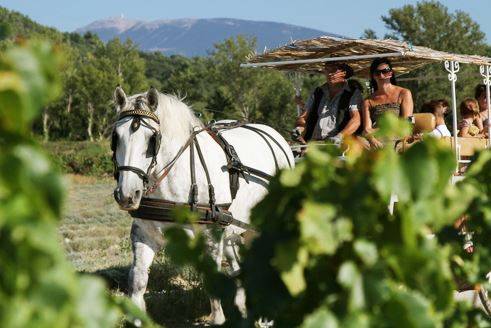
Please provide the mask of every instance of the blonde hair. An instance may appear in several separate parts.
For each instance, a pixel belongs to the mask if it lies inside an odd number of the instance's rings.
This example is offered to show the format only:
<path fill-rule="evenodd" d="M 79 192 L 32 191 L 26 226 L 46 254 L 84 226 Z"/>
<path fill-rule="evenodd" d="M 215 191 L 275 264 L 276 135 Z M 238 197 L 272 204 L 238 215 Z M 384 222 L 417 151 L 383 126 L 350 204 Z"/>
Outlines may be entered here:
<path fill-rule="evenodd" d="M 460 107 L 460 113 L 462 116 L 469 115 L 474 115 L 479 113 L 479 107 L 478 102 L 476 99 L 472 98 L 466 98 L 461 102 Z"/>

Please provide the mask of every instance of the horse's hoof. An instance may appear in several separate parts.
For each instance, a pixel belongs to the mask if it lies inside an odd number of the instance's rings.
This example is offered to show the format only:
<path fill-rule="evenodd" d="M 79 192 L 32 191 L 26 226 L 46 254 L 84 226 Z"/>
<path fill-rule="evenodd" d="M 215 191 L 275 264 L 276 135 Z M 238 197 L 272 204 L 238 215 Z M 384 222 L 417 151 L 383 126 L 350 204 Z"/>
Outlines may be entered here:
<path fill-rule="evenodd" d="M 207 327 L 208 326 L 217 326 L 222 325 L 225 321 L 225 317 L 221 316 L 214 316 L 209 315 L 201 317 L 197 320 L 196 324 L 199 325 Z"/>
<path fill-rule="evenodd" d="M 255 327 L 258 328 L 267 328 L 272 327 L 274 326 L 274 322 L 273 320 L 269 320 L 266 318 L 261 318 L 255 322 Z"/>

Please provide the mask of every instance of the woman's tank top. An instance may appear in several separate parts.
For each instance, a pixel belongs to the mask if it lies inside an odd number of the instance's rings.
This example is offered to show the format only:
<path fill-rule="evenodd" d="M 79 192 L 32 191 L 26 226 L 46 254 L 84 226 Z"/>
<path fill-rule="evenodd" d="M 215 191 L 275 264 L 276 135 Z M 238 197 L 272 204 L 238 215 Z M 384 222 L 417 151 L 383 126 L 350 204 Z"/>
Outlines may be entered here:
<path fill-rule="evenodd" d="M 397 116 L 400 116 L 401 112 L 401 104 L 397 102 L 380 104 L 373 106 L 370 104 L 371 109 L 370 112 L 370 117 L 372 122 L 372 126 L 375 127 L 378 120 L 383 114 L 390 112 Z"/>

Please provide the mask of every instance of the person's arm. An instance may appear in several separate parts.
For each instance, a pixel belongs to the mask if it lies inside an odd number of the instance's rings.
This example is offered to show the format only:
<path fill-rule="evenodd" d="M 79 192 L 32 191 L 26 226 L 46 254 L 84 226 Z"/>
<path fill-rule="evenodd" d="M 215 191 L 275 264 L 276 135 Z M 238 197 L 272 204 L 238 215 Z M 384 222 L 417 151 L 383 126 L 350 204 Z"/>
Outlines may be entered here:
<path fill-rule="evenodd" d="M 480 115 L 476 115 L 475 119 L 474 120 L 475 125 L 476 125 L 479 130 L 479 133 L 483 133 L 484 132 L 484 128 L 483 121 Z"/>
<path fill-rule="evenodd" d="M 360 114 L 358 110 L 350 110 L 349 112 L 350 116 L 350 120 L 348 122 L 346 126 L 340 133 L 343 137 L 348 136 L 354 134 L 357 130 L 359 128 L 361 119 L 360 118 Z"/>
<path fill-rule="evenodd" d="M 295 97 L 295 100 L 298 105 L 301 105 L 302 111 L 302 113 L 298 116 L 295 124 L 295 128 L 299 128 L 302 133 L 306 126 L 306 123 L 309 111 L 313 104 L 314 93 L 312 93 L 309 97 L 306 104 L 303 104 L 303 102 L 300 97 Z"/>
<path fill-rule="evenodd" d="M 471 135 L 469 133 L 469 131 L 470 125 L 466 119 L 463 119 L 460 125 L 460 129 L 458 135 L 458 137 L 471 137 Z"/>
<path fill-rule="evenodd" d="M 303 103 L 301 97 L 297 96 L 295 98 L 296 104 L 301 105 L 302 111 L 296 120 L 295 124 L 295 128 L 292 130 L 291 135 L 293 139 L 300 142 L 305 144 L 307 142 L 303 138 L 305 131 L 307 123 L 308 116 L 310 111 L 310 109 L 313 105 L 314 97 L 314 92 L 309 97 L 306 104 Z"/>
<path fill-rule="evenodd" d="M 349 107 L 350 120 L 348 122 L 346 126 L 339 134 L 343 136 L 348 136 L 354 134 L 360 126 L 361 123 L 360 110 L 362 108 L 363 100 L 360 90 L 356 89 L 352 96 L 350 100 Z"/>
<path fill-rule="evenodd" d="M 405 119 L 413 115 L 414 106 L 411 91 L 407 89 L 403 89 L 401 92 L 402 99 L 401 108 L 401 117 Z"/>
<path fill-rule="evenodd" d="M 306 125 L 307 115 L 308 115 L 308 111 L 304 110 L 297 118 L 295 123 L 295 127 L 297 128 L 304 129 Z"/>
<path fill-rule="evenodd" d="M 362 114 L 363 130 L 365 134 L 370 134 L 374 132 L 374 130 L 372 127 L 372 122 L 370 116 L 370 103 L 368 99 L 365 99 L 363 103 L 362 112 Z"/>
<path fill-rule="evenodd" d="M 376 148 L 380 148 L 384 146 L 383 145 L 380 141 L 378 141 L 372 134 L 377 130 L 372 127 L 372 122 L 370 116 L 370 103 L 368 99 L 365 99 L 363 103 L 362 118 L 364 130 L 365 138 L 369 141 L 370 145 Z"/>

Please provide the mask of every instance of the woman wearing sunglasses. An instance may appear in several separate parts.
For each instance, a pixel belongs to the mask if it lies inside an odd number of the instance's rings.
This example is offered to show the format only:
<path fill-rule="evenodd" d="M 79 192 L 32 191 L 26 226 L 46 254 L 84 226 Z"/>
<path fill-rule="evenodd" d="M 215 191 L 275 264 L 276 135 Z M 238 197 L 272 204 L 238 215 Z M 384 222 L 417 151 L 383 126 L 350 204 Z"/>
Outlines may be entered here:
<path fill-rule="evenodd" d="M 384 113 L 392 113 L 399 117 L 406 119 L 413 115 L 413 100 L 410 90 L 397 86 L 395 75 L 393 71 L 392 66 L 389 60 L 384 58 L 377 58 L 372 63 L 370 69 L 370 83 L 373 93 L 364 101 L 362 114 L 364 130 L 371 147 L 378 148 L 383 147 L 383 143 L 372 135 L 377 130 L 377 122 Z"/>

